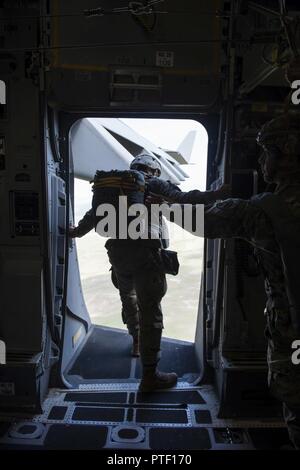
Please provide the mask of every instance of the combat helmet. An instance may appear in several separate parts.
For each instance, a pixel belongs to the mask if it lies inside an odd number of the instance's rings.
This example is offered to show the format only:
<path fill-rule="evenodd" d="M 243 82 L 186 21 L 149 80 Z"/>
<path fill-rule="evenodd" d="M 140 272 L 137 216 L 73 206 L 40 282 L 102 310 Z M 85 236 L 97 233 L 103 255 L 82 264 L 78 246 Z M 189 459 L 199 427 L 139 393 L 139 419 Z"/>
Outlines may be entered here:
<path fill-rule="evenodd" d="M 158 159 L 151 154 L 145 150 L 142 151 L 142 152 L 135 157 L 132 161 L 130 165 L 130 169 L 133 169 L 138 170 L 143 167 L 147 167 L 155 171 L 156 171 L 158 176 L 161 174 L 161 165 Z"/>
<path fill-rule="evenodd" d="M 279 158 L 283 158 L 286 156 L 300 156 L 300 117 L 299 113 L 291 112 L 282 114 L 264 124 L 257 136 L 256 142 L 263 148 L 267 148 L 275 153 Z"/>

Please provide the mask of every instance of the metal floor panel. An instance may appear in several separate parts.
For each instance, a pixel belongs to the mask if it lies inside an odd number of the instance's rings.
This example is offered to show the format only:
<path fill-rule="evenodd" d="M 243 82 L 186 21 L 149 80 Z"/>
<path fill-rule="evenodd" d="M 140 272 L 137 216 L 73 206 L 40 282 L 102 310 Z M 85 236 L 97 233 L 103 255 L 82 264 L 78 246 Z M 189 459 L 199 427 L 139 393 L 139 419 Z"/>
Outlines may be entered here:
<path fill-rule="evenodd" d="M 105 403 L 107 408 L 111 405 L 107 401 L 107 394 L 111 391 L 114 398 L 116 392 L 120 392 L 120 398 L 119 408 L 127 410 L 133 410 L 133 417 L 130 423 L 136 423 L 136 410 L 140 408 L 154 410 L 159 409 L 163 410 L 168 409 L 178 410 L 178 406 L 182 405 L 182 391 L 193 397 L 196 392 L 203 399 L 204 403 L 184 403 L 187 416 L 187 422 L 175 425 L 178 426 L 189 427 L 240 428 L 279 428 L 284 426 L 283 421 L 278 419 L 261 419 L 257 420 L 243 419 L 220 419 L 217 415 L 219 403 L 212 386 L 208 386 L 190 387 L 187 383 L 183 383 L 172 390 L 165 391 L 153 392 L 154 399 L 152 404 L 148 399 L 144 406 L 140 399 L 140 395 L 137 390 L 138 386 L 134 384 L 114 384 L 114 386 L 109 387 L 104 384 L 98 386 L 92 385 L 83 387 L 85 399 L 87 390 L 91 393 L 90 403 L 86 406 L 92 407 Z M 78 398 L 79 393 L 78 389 L 70 390 L 64 390 L 52 389 L 43 404 L 43 413 L 34 417 L 31 421 L 45 423 L 60 423 L 71 424 L 76 422 L 72 418 L 80 400 Z M 98 425 L 105 424 L 116 424 L 116 421 L 104 420 L 90 420 L 82 419 L 79 423 L 84 424 Z M 62 406 L 64 409 L 64 415 L 63 419 L 52 419 L 54 408 L 57 414 Z M 170 394 L 174 394 L 174 399 L 160 400 L 164 403 L 159 403 L 155 396 L 156 394 L 162 397 L 165 392 L 168 398 Z M 169 424 L 173 423 L 158 423 L 149 421 L 144 426 L 156 426 Z M 124 419 L 120 420 L 118 424 L 127 423 L 127 413 L 124 413 Z M 206 419 L 199 418 L 201 415 L 200 411 L 206 411 Z M 2 419 L 5 420 L 12 415 L 8 414 Z M 101 400 L 101 391 L 105 400 Z M 74 401 L 69 401 L 74 394 Z M 124 400 L 124 392 L 126 392 L 126 400 Z M 179 399 L 175 398 L 178 393 Z M 168 407 L 167 401 L 171 402 Z M 68 401 L 65 400 L 68 395 Z"/>
<path fill-rule="evenodd" d="M 93 402 L 108 403 L 126 403 L 127 399 L 127 393 L 122 392 L 98 393 L 90 392 L 84 393 L 76 391 L 77 392 L 70 392 L 65 394 L 64 400 L 67 402 L 81 402 L 79 403 L 85 402 L 89 403 Z"/>
<path fill-rule="evenodd" d="M 9 448 L 43 448 L 61 448 L 73 446 L 72 437 L 80 440 L 80 429 L 90 435 L 93 443 L 97 442 L 97 431 L 101 433 L 101 448 L 114 449 L 159 449 L 161 445 L 166 449 L 194 449 L 199 441 L 200 449 L 254 449 L 257 445 L 261 448 L 271 446 L 273 433 L 279 443 L 287 434 L 282 421 L 266 419 L 254 420 L 218 419 L 217 414 L 219 404 L 212 386 L 192 386 L 182 381 L 180 385 L 171 390 L 150 393 L 153 398 L 152 404 L 149 397 L 142 402 L 143 394 L 138 393 L 138 384 L 116 383 L 110 386 L 104 384 L 85 386 L 79 389 L 67 390 L 51 389 L 43 405 L 43 413 L 32 418 L 8 415 L 0 417 L 0 422 L 12 422 L 10 427 L 0 440 L 0 447 Z M 38 426 L 34 437 L 20 435 L 20 427 L 31 429 L 33 425 Z M 182 403 L 184 397 L 191 397 L 190 403 Z M 56 429 L 62 438 L 58 441 L 55 436 Z M 79 445 L 90 448 L 87 440 Z M 87 401 L 81 404 L 80 395 Z M 112 396 L 112 402 L 108 399 Z M 98 444 L 94 448 L 100 448 Z M 195 436 L 199 437 L 198 442 Z M 162 441 L 161 436 L 165 437 Z"/>

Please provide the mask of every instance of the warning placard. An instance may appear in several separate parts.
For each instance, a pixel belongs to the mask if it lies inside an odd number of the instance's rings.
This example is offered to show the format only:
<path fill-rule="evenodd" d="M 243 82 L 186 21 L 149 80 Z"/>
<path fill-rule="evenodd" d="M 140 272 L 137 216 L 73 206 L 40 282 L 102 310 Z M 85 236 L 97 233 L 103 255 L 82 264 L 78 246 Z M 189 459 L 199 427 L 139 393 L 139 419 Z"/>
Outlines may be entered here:
<path fill-rule="evenodd" d="M 174 52 L 170 51 L 157 51 L 156 54 L 156 66 L 163 67 L 173 67 L 174 65 Z"/>

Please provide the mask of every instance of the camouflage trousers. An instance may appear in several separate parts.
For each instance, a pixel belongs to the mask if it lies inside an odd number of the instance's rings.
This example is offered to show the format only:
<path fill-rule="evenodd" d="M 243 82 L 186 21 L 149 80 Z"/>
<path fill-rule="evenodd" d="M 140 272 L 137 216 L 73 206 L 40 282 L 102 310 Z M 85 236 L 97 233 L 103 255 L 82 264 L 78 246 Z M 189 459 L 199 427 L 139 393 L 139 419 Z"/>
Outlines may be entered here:
<path fill-rule="evenodd" d="M 268 363 L 268 381 L 271 393 L 275 397 L 283 403 L 283 413 L 288 429 L 290 437 L 296 448 L 300 450 L 300 365 L 293 364 L 292 357 L 293 350 L 292 345 L 293 341 L 300 339 L 291 324 L 289 313 L 286 311 L 275 309 L 270 310 L 266 310 L 267 324 L 265 334 L 268 341 L 268 353 L 267 357 Z"/>
<path fill-rule="evenodd" d="M 160 303 L 167 290 L 167 285 L 165 275 L 162 269 L 160 259 L 158 255 L 158 248 L 145 244 L 131 241 L 121 240 L 109 240 L 106 245 L 110 262 L 113 269 L 114 283 L 118 287 L 122 305 L 122 314 L 123 320 L 127 325 L 129 333 L 134 336 L 139 330 L 140 334 L 140 347 L 141 361 L 144 366 L 152 366 L 157 364 L 160 358 L 160 348 L 163 325 L 163 316 Z"/>
<path fill-rule="evenodd" d="M 127 325 L 128 333 L 135 338 L 139 335 L 139 311 L 136 293 L 132 276 L 127 273 L 116 272 L 112 266 L 111 271 L 111 279 L 114 286 L 118 289 L 122 305 L 122 319 L 123 323 Z"/>

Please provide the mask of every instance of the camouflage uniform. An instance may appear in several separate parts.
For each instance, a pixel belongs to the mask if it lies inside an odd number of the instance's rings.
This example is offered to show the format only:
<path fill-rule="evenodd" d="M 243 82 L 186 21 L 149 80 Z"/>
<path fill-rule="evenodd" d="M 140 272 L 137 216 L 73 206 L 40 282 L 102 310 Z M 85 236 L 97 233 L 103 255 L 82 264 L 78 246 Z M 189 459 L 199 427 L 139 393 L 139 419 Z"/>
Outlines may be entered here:
<path fill-rule="evenodd" d="M 118 289 L 122 305 L 122 312 L 121 310 L 123 324 L 127 325 L 128 332 L 133 338 L 137 338 L 138 342 L 139 328 L 139 314 L 137 298 L 133 280 L 130 274 L 124 274 L 123 276 L 118 272 L 118 276 L 114 268 L 111 266 L 111 279 L 114 286 Z"/>
<path fill-rule="evenodd" d="M 118 287 L 122 305 L 122 317 L 127 326 L 129 332 L 134 337 L 140 330 L 140 345 L 141 359 L 143 366 L 154 366 L 160 361 L 160 347 L 163 325 L 163 317 L 160 303 L 167 290 L 167 284 L 159 254 L 159 249 L 166 246 L 167 241 L 165 237 L 164 225 L 161 220 L 156 223 L 151 222 L 148 226 L 150 239 L 144 240 L 130 240 L 110 239 L 105 243 L 112 268 L 112 278 L 114 285 Z M 148 191 L 172 198 L 178 202 L 187 203 L 189 198 L 174 184 L 155 177 L 147 177 Z M 82 236 L 97 226 L 96 216 L 91 208 L 80 221 L 77 228 L 73 229 L 73 236 Z M 201 203 L 208 203 L 217 200 L 218 194 L 212 191 L 203 192 L 197 191 L 196 192 Z M 190 196 L 194 197 L 193 190 Z"/>
<path fill-rule="evenodd" d="M 135 336 L 138 330 L 140 333 L 140 347 L 141 359 L 144 366 L 153 366 L 157 364 L 160 358 L 160 349 L 161 337 L 163 326 L 163 316 L 160 303 L 167 290 L 166 278 L 164 274 L 159 256 L 157 241 L 145 240 L 116 240 L 110 239 L 106 243 L 109 259 L 115 273 L 122 303 L 122 308 L 123 320 L 127 325 L 129 333 Z"/>
<path fill-rule="evenodd" d="M 109 259 L 113 269 L 114 283 L 119 290 L 122 306 L 122 314 L 123 320 L 127 325 L 129 333 L 134 337 L 140 331 L 140 342 L 141 358 L 143 365 L 156 365 L 160 358 L 160 345 L 163 326 L 163 319 L 160 303 L 167 290 L 166 280 L 158 254 L 158 250 L 161 245 L 160 240 L 125 240 L 109 239 L 105 245 L 108 252 Z M 90 209 L 79 222 L 77 227 L 73 230 L 73 236 L 81 237 L 97 226 L 93 209 Z"/>
<path fill-rule="evenodd" d="M 134 339 L 138 340 L 140 330 L 139 307 L 142 303 L 142 299 L 139 299 L 141 292 L 137 295 L 134 278 L 131 269 L 128 269 L 129 264 L 131 264 L 130 259 L 135 260 L 137 253 L 135 253 L 136 247 L 136 241 L 133 245 L 131 240 L 116 241 L 108 240 L 105 245 L 108 251 L 108 254 L 111 265 L 111 279 L 113 284 L 119 291 L 122 307 L 122 321 L 127 326 L 128 332 Z M 163 274 L 160 260 L 157 251 L 159 247 L 167 248 L 169 243 L 168 236 L 168 229 L 165 221 L 162 217 L 160 239 L 159 243 L 156 241 L 144 241 L 137 246 L 144 246 L 144 264 L 149 266 L 149 259 L 152 260 L 152 266 L 150 270 L 149 276 L 153 277 L 153 271 L 158 271 L 158 282 Z M 155 288 L 151 298 L 155 299 L 158 296 L 158 302 L 154 309 L 161 311 L 160 303 L 161 297 L 159 291 Z M 145 274 L 147 269 L 143 268 L 139 274 L 139 278 Z M 164 276 L 164 281 L 165 287 L 163 295 L 165 295 L 167 288 L 167 283 Z M 120 261 L 125 258 L 125 253 L 129 258 L 124 262 Z M 118 254 L 121 250 L 121 256 Z"/>
<path fill-rule="evenodd" d="M 241 238 L 254 245 L 265 279 L 265 288 L 267 296 L 267 302 L 265 312 L 267 323 L 265 333 L 268 343 L 268 353 L 267 357 L 269 370 L 268 379 L 271 393 L 283 403 L 284 416 L 287 423 L 291 439 L 296 447 L 300 449 L 300 365 L 293 365 L 291 358 L 293 351 L 291 347 L 293 340 L 300 340 L 300 335 L 291 320 L 289 301 L 287 297 L 285 277 L 280 248 L 277 242 L 273 225 L 267 214 L 257 203 L 256 197 L 249 200 L 230 199 L 210 205 L 205 207 L 205 238 Z M 295 181 L 285 186 L 278 186 L 275 193 L 287 204 L 294 219 L 294 226 L 299 228 L 300 214 L 300 176 L 295 175 Z M 294 262 L 298 268 L 299 263 L 299 253 L 295 253 Z M 196 194 L 194 191 L 194 203 L 198 203 Z M 299 291 L 300 293 L 300 283 L 298 278 Z M 300 312 L 297 313 L 300 318 Z"/>

